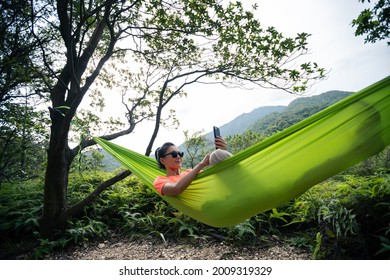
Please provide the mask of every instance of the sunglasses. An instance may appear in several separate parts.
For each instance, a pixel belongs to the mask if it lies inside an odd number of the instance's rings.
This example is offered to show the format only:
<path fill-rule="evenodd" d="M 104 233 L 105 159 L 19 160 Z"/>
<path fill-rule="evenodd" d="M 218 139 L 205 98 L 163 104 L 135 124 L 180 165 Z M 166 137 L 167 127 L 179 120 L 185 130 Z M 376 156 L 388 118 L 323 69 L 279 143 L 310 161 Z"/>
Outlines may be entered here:
<path fill-rule="evenodd" d="M 179 156 L 182 158 L 184 154 L 184 152 L 180 152 L 174 151 L 170 153 L 164 155 L 163 157 L 165 157 L 169 155 L 170 155 L 174 158 L 178 158 L 176 157 Z"/>

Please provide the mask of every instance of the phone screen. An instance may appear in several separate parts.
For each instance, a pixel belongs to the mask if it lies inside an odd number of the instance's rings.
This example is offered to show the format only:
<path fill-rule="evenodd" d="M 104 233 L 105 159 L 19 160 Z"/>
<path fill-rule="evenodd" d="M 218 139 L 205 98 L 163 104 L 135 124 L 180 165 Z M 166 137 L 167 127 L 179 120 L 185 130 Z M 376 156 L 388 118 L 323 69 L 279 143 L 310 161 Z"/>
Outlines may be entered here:
<path fill-rule="evenodd" d="M 214 138 L 218 137 L 216 136 L 221 136 L 220 133 L 220 129 L 218 127 L 214 126 L 213 128 L 214 132 Z"/>

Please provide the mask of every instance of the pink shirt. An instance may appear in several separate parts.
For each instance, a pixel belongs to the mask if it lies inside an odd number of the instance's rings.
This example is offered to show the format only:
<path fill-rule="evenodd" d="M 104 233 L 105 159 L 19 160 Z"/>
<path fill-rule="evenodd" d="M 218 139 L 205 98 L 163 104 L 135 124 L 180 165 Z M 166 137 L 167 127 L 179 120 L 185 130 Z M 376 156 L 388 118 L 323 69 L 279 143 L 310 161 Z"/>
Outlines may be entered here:
<path fill-rule="evenodd" d="M 154 188 L 158 191 L 157 192 L 163 196 L 162 189 L 164 185 L 168 182 L 176 183 L 176 182 L 180 180 L 181 177 L 187 174 L 192 170 L 190 169 L 189 169 L 182 172 L 178 175 L 172 176 L 158 176 L 155 180 L 153 186 L 154 184 Z"/>

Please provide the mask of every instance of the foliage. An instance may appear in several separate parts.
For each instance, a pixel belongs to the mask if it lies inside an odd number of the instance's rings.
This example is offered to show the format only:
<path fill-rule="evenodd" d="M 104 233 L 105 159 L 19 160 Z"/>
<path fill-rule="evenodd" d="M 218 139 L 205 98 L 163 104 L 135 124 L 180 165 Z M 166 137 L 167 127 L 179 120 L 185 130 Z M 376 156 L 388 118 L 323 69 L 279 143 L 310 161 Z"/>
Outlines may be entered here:
<path fill-rule="evenodd" d="M 79 153 L 76 158 L 76 160 L 72 163 L 71 172 L 73 171 L 77 172 L 92 171 L 99 171 L 103 169 L 105 167 L 103 161 L 105 157 L 106 156 L 99 151 L 95 149 L 90 149 L 88 150 L 83 152 L 79 152 Z"/>
<path fill-rule="evenodd" d="M 244 243 L 248 243 L 248 240 L 253 240 L 256 236 L 256 230 L 255 228 L 250 221 L 251 220 L 247 220 L 243 222 L 232 227 L 227 229 L 227 238 L 233 241 L 238 241 Z"/>
<path fill-rule="evenodd" d="M 234 154 L 247 148 L 265 139 L 265 136 L 255 133 L 250 130 L 248 130 L 243 133 L 238 135 L 230 136 L 226 137 L 226 140 L 229 144 L 229 148 L 233 154 Z"/>
<path fill-rule="evenodd" d="M 29 98 L 33 99 L 37 97 L 41 94 L 42 86 L 41 80 L 37 79 L 39 71 L 43 71 L 42 64 L 38 63 L 40 47 L 36 39 L 34 32 L 31 32 L 36 20 L 39 20 L 40 17 L 37 13 L 34 17 L 29 1 L 19 0 L 13 1 L 1 1 L 1 7 L 0 12 L 1 16 L 0 31 L 0 42 L 1 46 L 0 53 L 0 103 L 7 102 L 17 101 L 19 97 L 24 97 L 26 92 Z M 42 42 L 42 46 L 49 42 Z M 46 61 L 48 66 L 51 63 Z"/>
<path fill-rule="evenodd" d="M 32 1 L 17 0 L 13 1 L 1 1 L 0 42 L 1 46 L 0 53 L 0 185 L 5 181 L 23 180 L 37 176 L 41 173 L 45 166 L 48 137 L 48 115 L 42 111 L 42 104 L 48 100 L 44 93 L 45 83 L 51 82 L 49 76 L 44 67 L 48 67 L 53 63 L 41 53 L 41 49 L 50 45 L 46 53 L 55 49 L 56 41 L 50 39 L 49 33 L 44 32 L 40 34 L 42 41 L 38 41 L 35 27 L 37 22 L 43 18 L 48 18 L 52 13 L 49 6 L 44 9 L 39 9 L 40 3 L 35 7 L 41 12 L 34 13 L 32 6 Z"/>
<path fill-rule="evenodd" d="M 23 247 L 25 243 L 34 239 L 33 232 L 38 230 L 39 226 L 38 223 L 42 210 L 42 193 L 43 188 L 42 179 L 35 179 L 22 182 L 4 183 L 0 188 L 0 237 L 1 251 L 5 254 L 9 251 L 18 251 L 19 246 Z M 5 246 L 9 248 L 4 248 Z"/>
<path fill-rule="evenodd" d="M 353 175 L 340 175 L 311 189 L 293 202 L 285 206 L 292 215 L 292 219 L 286 226 L 297 225 L 312 228 L 313 235 L 320 231 L 321 236 L 322 248 L 320 254 L 322 258 L 364 258 L 385 257 L 385 245 L 381 245 L 379 241 L 388 240 L 389 234 L 386 230 L 390 224 L 388 203 L 390 196 L 389 174 L 380 174 L 364 177 Z"/>
<path fill-rule="evenodd" d="M 372 8 L 365 9 L 361 12 L 357 18 L 352 21 L 352 26 L 355 27 L 356 25 L 355 36 L 362 36 L 366 34 L 365 43 L 375 43 L 375 42 L 388 39 L 390 35 L 390 0 L 377 0 Z M 358 0 L 364 4 L 365 0 Z M 390 46 L 390 41 L 388 41 L 386 45 Z M 366 1 L 370 3 L 372 1 L 368 0 Z"/>
<path fill-rule="evenodd" d="M 196 162 L 199 162 L 199 156 L 204 156 L 205 153 L 206 141 L 204 134 L 204 131 L 199 131 L 195 132 L 191 135 L 190 136 L 188 131 L 184 131 L 185 139 L 185 141 L 184 145 L 186 149 L 187 153 L 184 158 L 183 162 L 185 162 L 187 168 L 192 168 L 195 166 Z"/>
<path fill-rule="evenodd" d="M 48 136 L 46 131 L 47 127 L 44 120 L 45 116 L 44 112 L 36 111 L 33 107 L 26 104 L 21 104 L 5 102 L 0 105 L 0 184 L 5 181 L 24 180 L 41 174 L 46 158 L 45 152 Z"/>

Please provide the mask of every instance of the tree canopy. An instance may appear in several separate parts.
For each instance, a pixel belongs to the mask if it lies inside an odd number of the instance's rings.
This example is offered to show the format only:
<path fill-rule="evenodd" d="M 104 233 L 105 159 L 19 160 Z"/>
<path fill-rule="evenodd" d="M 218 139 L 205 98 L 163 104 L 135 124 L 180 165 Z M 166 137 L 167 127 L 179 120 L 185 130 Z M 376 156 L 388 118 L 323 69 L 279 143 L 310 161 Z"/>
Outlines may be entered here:
<path fill-rule="evenodd" d="M 390 0 L 378 0 L 372 8 L 365 9 L 361 12 L 357 18 L 352 21 L 352 26 L 356 27 L 355 36 L 362 36 L 366 34 L 365 43 L 375 43 L 375 42 L 388 39 L 390 35 Z M 366 2 L 365 0 L 358 0 L 363 3 Z M 388 41 L 386 45 L 390 46 L 390 41 Z M 367 0 L 368 4 L 372 1 Z"/>

